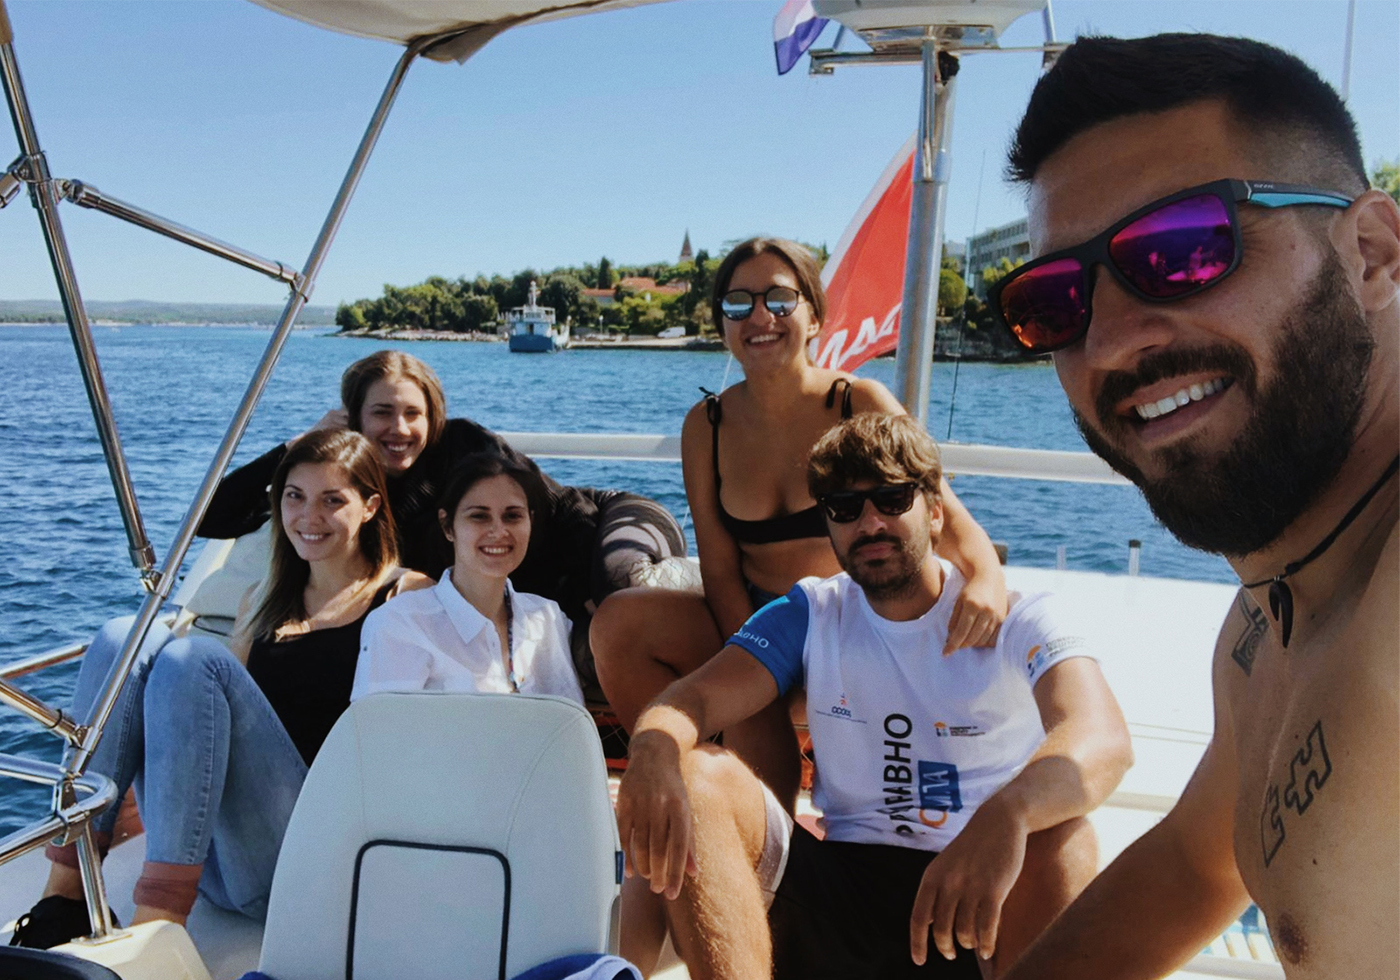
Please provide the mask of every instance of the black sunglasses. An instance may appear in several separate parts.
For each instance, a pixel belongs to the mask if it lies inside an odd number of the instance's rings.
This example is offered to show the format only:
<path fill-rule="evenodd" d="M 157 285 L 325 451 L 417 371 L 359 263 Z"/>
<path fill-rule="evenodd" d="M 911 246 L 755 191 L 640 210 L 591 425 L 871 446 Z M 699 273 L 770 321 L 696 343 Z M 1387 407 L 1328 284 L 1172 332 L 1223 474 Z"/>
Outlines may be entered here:
<path fill-rule="evenodd" d="M 1222 281 L 1239 266 L 1243 251 L 1236 204 L 1249 203 L 1269 208 L 1306 205 L 1347 208 L 1354 198 L 1340 192 L 1299 185 L 1225 179 L 1179 191 L 1136 210 L 1086 242 L 1048 254 L 1015 269 L 989 288 L 989 306 L 1026 352 L 1043 354 L 1069 346 L 1083 337 L 1089 328 L 1095 266 L 1102 265 L 1132 295 L 1150 302 L 1165 302 L 1192 296 Z"/>
<path fill-rule="evenodd" d="M 887 516 L 898 516 L 910 511 L 919 487 L 915 482 L 885 485 L 868 490 L 851 490 L 835 491 L 818 495 L 816 499 L 831 522 L 841 524 L 853 522 L 862 515 L 865 501 L 869 500 L 879 512 Z"/>
<path fill-rule="evenodd" d="M 725 318 L 736 322 L 746 319 L 753 313 L 756 303 L 761 301 L 767 310 L 775 317 L 784 317 L 792 314 L 803 298 L 798 290 L 784 286 L 772 286 L 765 291 L 757 293 L 741 289 L 737 289 L 726 292 L 720 300 L 721 312 Z"/>

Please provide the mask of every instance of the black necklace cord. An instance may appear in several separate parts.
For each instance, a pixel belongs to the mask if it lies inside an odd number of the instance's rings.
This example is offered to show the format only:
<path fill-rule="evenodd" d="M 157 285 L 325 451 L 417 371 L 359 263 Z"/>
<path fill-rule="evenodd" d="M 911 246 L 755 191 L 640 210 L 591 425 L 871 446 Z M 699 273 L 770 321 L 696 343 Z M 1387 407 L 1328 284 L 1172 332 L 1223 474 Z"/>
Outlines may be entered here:
<path fill-rule="evenodd" d="M 1302 569 L 1326 552 L 1335 541 L 1361 514 L 1369 503 L 1385 484 L 1400 471 L 1400 455 L 1396 456 L 1387 469 L 1322 541 L 1304 557 L 1288 564 L 1279 575 L 1242 585 L 1247 589 L 1269 584 L 1269 606 L 1274 619 L 1280 623 L 1282 646 L 1286 649 L 1290 640 L 1293 621 L 1293 596 L 1290 588 L 1284 580 Z"/>

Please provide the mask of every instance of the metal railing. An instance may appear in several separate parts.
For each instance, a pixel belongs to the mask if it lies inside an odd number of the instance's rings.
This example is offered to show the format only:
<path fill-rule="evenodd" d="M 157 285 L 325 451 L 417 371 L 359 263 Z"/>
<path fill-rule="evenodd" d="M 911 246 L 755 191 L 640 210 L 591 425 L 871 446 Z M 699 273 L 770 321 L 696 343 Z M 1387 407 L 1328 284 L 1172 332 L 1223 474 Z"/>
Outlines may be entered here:
<path fill-rule="evenodd" d="M 0 700 L 66 740 L 69 751 L 58 767 L 0 755 L 0 774 L 41 782 L 55 787 L 50 816 L 0 841 L 0 864 L 55 838 L 78 845 L 79 864 L 94 937 L 110 934 L 112 926 L 89 821 L 114 799 L 115 791 L 109 779 L 85 772 L 141 646 L 171 592 L 196 530 L 242 437 L 300 312 L 309 300 L 316 279 L 412 62 L 424 52 L 463 33 L 456 31 L 411 42 L 396 63 L 304 266 L 298 271 L 109 196 L 79 181 L 53 179 L 41 146 L 14 50 L 14 35 L 4 1 L 0 0 L 0 79 L 22 153 L 0 176 L 0 208 L 9 203 L 26 184 L 39 218 L 95 422 L 128 539 L 131 558 L 148 593 L 85 723 L 80 723 L 10 683 L 11 679 L 80 654 L 71 645 L 0 668 Z M 59 214 L 59 203 L 65 200 L 109 214 L 289 284 L 289 299 L 160 570 L 143 523 Z"/>

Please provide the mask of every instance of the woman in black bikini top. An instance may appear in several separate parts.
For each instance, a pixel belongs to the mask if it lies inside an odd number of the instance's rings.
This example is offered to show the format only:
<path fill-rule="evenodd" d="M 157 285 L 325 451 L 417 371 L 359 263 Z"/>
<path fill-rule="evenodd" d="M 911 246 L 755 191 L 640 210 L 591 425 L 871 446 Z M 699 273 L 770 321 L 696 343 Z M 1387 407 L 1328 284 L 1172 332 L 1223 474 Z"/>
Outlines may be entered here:
<path fill-rule="evenodd" d="M 718 269 L 712 311 L 730 352 L 744 369 L 745 380 L 695 406 L 687 416 L 682 435 L 683 467 L 700 559 L 704 596 L 663 590 L 627 590 L 607 598 L 594 618 L 591 636 L 601 683 L 623 726 L 629 729 L 642 709 L 672 681 L 705 663 L 760 605 L 787 592 L 800 577 L 833 575 L 840 571 L 822 519 L 806 489 L 806 457 L 820 436 L 841 418 L 863 411 L 903 413 L 904 409 L 880 383 L 817 367 L 808 356 L 808 344 L 818 333 L 826 305 L 817 265 L 805 247 L 779 239 L 753 239 L 737 246 Z M 944 483 L 946 525 L 937 552 L 957 565 L 968 581 L 950 625 L 953 648 L 991 641 L 1006 612 L 1005 585 L 992 543 Z M 725 745 L 742 757 L 789 808 L 795 803 L 800 772 L 788 707 L 781 703 L 724 733 Z M 645 967 L 659 938 L 637 932 L 648 917 L 624 912 L 623 955 Z"/>
<path fill-rule="evenodd" d="M 719 428 L 722 417 L 722 408 L 719 395 L 702 388 L 707 418 L 712 428 L 712 464 L 715 482 L 719 518 L 726 531 L 737 541 L 743 544 L 765 544 L 804 538 L 827 537 L 826 522 L 819 505 L 815 504 L 797 512 L 759 520 L 746 520 L 734 517 L 724 507 L 721 492 L 721 479 L 719 469 Z M 852 417 L 851 380 L 838 377 L 827 391 L 826 408 L 832 408 L 839 390 L 841 393 L 841 420 Z"/>
<path fill-rule="evenodd" d="M 776 239 L 753 239 L 736 247 L 718 269 L 712 309 L 730 351 L 744 369 L 745 380 L 719 394 L 710 393 L 688 413 L 681 438 L 684 474 L 700 557 L 704 596 L 656 590 L 618 593 L 602 605 L 591 630 L 602 685 L 625 728 L 670 681 L 708 660 L 759 606 L 787 592 L 800 577 L 833 575 L 840 571 L 820 514 L 808 494 L 805 476 L 806 456 L 819 437 L 840 419 L 862 411 L 904 412 L 902 407 L 880 383 L 817 367 L 809 358 L 808 345 L 818 332 L 826 304 L 815 261 L 803 246 Z M 1005 585 L 991 541 L 944 483 L 947 526 L 937 551 L 960 568 L 969 583 L 949 637 L 958 647 L 990 641 L 1006 612 Z M 747 731 L 726 732 L 726 745 L 740 752 L 790 802 L 796 790 L 796 761 L 765 759 L 765 751 L 785 736 L 770 729 L 756 738 L 752 755 Z M 787 774 L 772 771 L 780 763 Z"/>

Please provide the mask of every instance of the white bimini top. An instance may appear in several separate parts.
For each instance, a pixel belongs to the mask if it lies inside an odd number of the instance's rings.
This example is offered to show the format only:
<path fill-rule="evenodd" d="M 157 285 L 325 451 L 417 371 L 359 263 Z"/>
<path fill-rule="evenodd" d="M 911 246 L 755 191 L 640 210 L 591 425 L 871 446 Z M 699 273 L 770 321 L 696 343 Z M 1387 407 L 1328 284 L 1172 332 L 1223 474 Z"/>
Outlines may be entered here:
<path fill-rule="evenodd" d="M 1013 778 L 1045 738 L 1032 688 L 1052 666 L 1067 658 L 1092 655 L 1084 638 L 1066 626 L 1052 594 L 1015 597 L 994 647 L 966 648 L 943 656 L 951 611 L 965 580 L 950 564 L 942 562 L 946 579 L 939 601 L 919 619 L 902 623 L 881 618 L 870 606 L 861 588 L 843 573 L 828 579 L 804 578 L 785 596 L 762 608 L 728 641 L 755 656 L 773 675 L 782 694 L 798 684 L 806 687 L 808 720 L 816 761 L 813 801 L 822 811 L 828 839 L 941 850 L 957 835 L 980 804 Z"/>
<path fill-rule="evenodd" d="M 511 693 L 514 688 L 504 665 L 499 636 L 492 623 L 463 598 L 452 582 L 449 568 L 435 587 L 403 593 L 371 612 L 364 622 L 351 700 L 382 691 L 434 691 Z M 519 693 L 559 695 L 583 704 L 583 697 L 570 654 L 570 621 L 555 602 L 537 595 L 517 592 L 507 583 L 507 596 L 512 608 L 512 662 Z"/>

